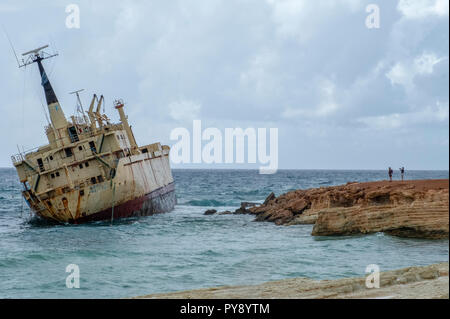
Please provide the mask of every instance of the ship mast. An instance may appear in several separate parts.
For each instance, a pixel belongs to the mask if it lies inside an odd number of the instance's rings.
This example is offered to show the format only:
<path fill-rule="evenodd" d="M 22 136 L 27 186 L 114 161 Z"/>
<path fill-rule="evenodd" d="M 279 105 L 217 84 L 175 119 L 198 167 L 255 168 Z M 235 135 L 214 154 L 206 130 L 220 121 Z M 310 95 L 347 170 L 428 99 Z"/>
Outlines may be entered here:
<path fill-rule="evenodd" d="M 58 54 L 49 55 L 42 50 L 48 47 L 48 45 L 46 45 L 22 54 L 24 56 L 28 56 L 27 60 L 22 60 L 22 64 L 18 66 L 21 67 L 37 62 L 41 78 L 41 85 L 43 86 L 51 121 L 53 128 L 57 130 L 66 128 L 68 124 L 65 116 L 50 82 L 48 78 L 44 68 L 41 61 L 58 55 Z"/>

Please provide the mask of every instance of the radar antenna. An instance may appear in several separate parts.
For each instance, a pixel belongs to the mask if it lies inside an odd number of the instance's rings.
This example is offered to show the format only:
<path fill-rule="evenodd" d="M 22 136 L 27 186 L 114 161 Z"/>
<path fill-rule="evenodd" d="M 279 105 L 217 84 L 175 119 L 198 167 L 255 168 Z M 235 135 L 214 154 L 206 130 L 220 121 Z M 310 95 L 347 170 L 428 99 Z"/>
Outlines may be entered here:
<path fill-rule="evenodd" d="M 48 45 L 44 45 L 44 46 L 26 52 L 21 55 L 24 56 L 29 56 L 25 59 L 22 59 L 22 64 L 19 65 L 19 68 L 27 65 L 53 57 L 58 55 L 58 53 L 50 54 L 42 50 L 47 49 Z"/>

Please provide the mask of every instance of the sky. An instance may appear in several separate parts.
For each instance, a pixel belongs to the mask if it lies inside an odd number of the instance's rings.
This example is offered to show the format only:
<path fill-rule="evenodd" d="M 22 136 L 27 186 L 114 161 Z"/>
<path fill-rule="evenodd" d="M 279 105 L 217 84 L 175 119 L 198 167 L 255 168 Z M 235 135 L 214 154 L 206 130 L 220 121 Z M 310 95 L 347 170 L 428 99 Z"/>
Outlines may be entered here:
<path fill-rule="evenodd" d="M 36 65 L 19 69 L 4 31 L 8 34 L 18 54 L 49 43 L 48 52 L 58 52 L 58 56 L 43 62 L 66 116 L 74 115 L 75 97 L 68 92 L 84 88 L 81 97 L 86 109 L 93 93 L 105 95 L 105 110 L 112 120 L 119 121 L 113 106 L 114 99 L 122 98 L 138 144 L 143 145 L 158 141 L 171 146 L 176 142 L 169 135 L 177 126 L 192 130 L 193 120 L 201 120 L 203 128 L 278 128 L 278 165 L 280 169 L 384 169 L 404 166 L 408 169 L 449 169 L 449 2 L 445 0 L 369 0 L 239 0 L 107 1 L 19 1 L 1 0 L 0 5 L 0 71 L 0 134 L 0 167 L 12 167 L 10 156 L 23 149 L 27 150 L 47 143 L 43 127 L 48 124 L 45 115 L 45 100 Z M 71 4 L 79 5 L 80 28 L 66 28 L 66 7 Z M 172 167 L 223 168 L 254 168 L 252 164 L 204 164 L 177 164 Z M 365 10 L 370 3 L 379 7 L 379 28 L 368 28 L 365 21 L 371 13 Z"/>

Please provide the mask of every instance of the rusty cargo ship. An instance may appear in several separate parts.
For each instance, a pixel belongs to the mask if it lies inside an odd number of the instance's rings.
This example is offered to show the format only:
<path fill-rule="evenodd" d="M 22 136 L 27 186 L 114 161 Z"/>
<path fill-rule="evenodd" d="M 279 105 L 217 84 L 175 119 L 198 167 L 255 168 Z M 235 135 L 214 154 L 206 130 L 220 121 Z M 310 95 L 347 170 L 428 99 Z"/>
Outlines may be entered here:
<path fill-rule="evenodd" d="M 46 46 L 24 53 L 26 58 L 20 66 L 37 63 L 48 107 L 49 125 L 44 128 L 49 144 L 30 151 L 12 155 L 12 161 L 23 187 L 22 195 L 34 214 L 45 219 L 59 222 L 76 224 L 99 220 L 111 220 L 128 217 L 143 216 L 171 211 L 176 203 L 174 183 L 169 160 L 169 147 L 160 143 L 138 146 L 124 111 L 124 104 L 122 100 L 114 100 L 114 106 L 120 117 L 120 123 L 111 123 L 109 118 L 100 112 L 104 100 L 103 96 L 93 95 L 88 111 L 84 111 L 77 90 L 78 113 L 67 119 L 47 76 L 42 61 L 57 54 L 50 55 L 44 51 Z"/>

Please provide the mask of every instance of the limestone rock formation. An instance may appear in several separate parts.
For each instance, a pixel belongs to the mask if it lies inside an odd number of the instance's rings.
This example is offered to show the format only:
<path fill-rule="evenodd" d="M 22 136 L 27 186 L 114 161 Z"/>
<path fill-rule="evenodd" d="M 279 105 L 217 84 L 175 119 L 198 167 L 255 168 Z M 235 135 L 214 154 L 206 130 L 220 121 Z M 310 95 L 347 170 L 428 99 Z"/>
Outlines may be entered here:
<path fill-rule="evenodd" d="M 263 283 L 258 285 L 242 286 L 226 286 L 185 291 L 155 294 L 147 295 L 134 298 L 154 298 L 158 299 L 167 298 L 173 299 L 177 298 L 190 299 L 214 299 L 241 298 L 262 299 L 275 298 L 284 299 L 293 298 L 297 299 L 328 298 L 387 299 L 421 299 L 436 298 L 449 299 L 449 265 L 447 261 L 443 263 L 419 267 L 410 267 L 382 272 L 380 274 L 380 288 L 366 288 L 366 277 L 360 277 L 318 281 L 305 278 L 293 278 Z"/>
<path fill-rule="evenodd" d="M 286 193 L 276 198 L 271 194 L 264 204 L 246 209 L 246 212 L 256 215 L 255 221 L 269 221 L 278 224 L 314 224 L 312 235 L 345 235 L 362 233 L 385 232 L 392 235 L 406 237 L 429 238 L 448 238 L 449 230 L 449 199 L 448 194 L 449 184 L 447 180 L 419 180 L 400 182 L 389 182 L 385 181 L 361 183 L 349 183 L 345 185 L 304 190 L 298 190 Z"/>

